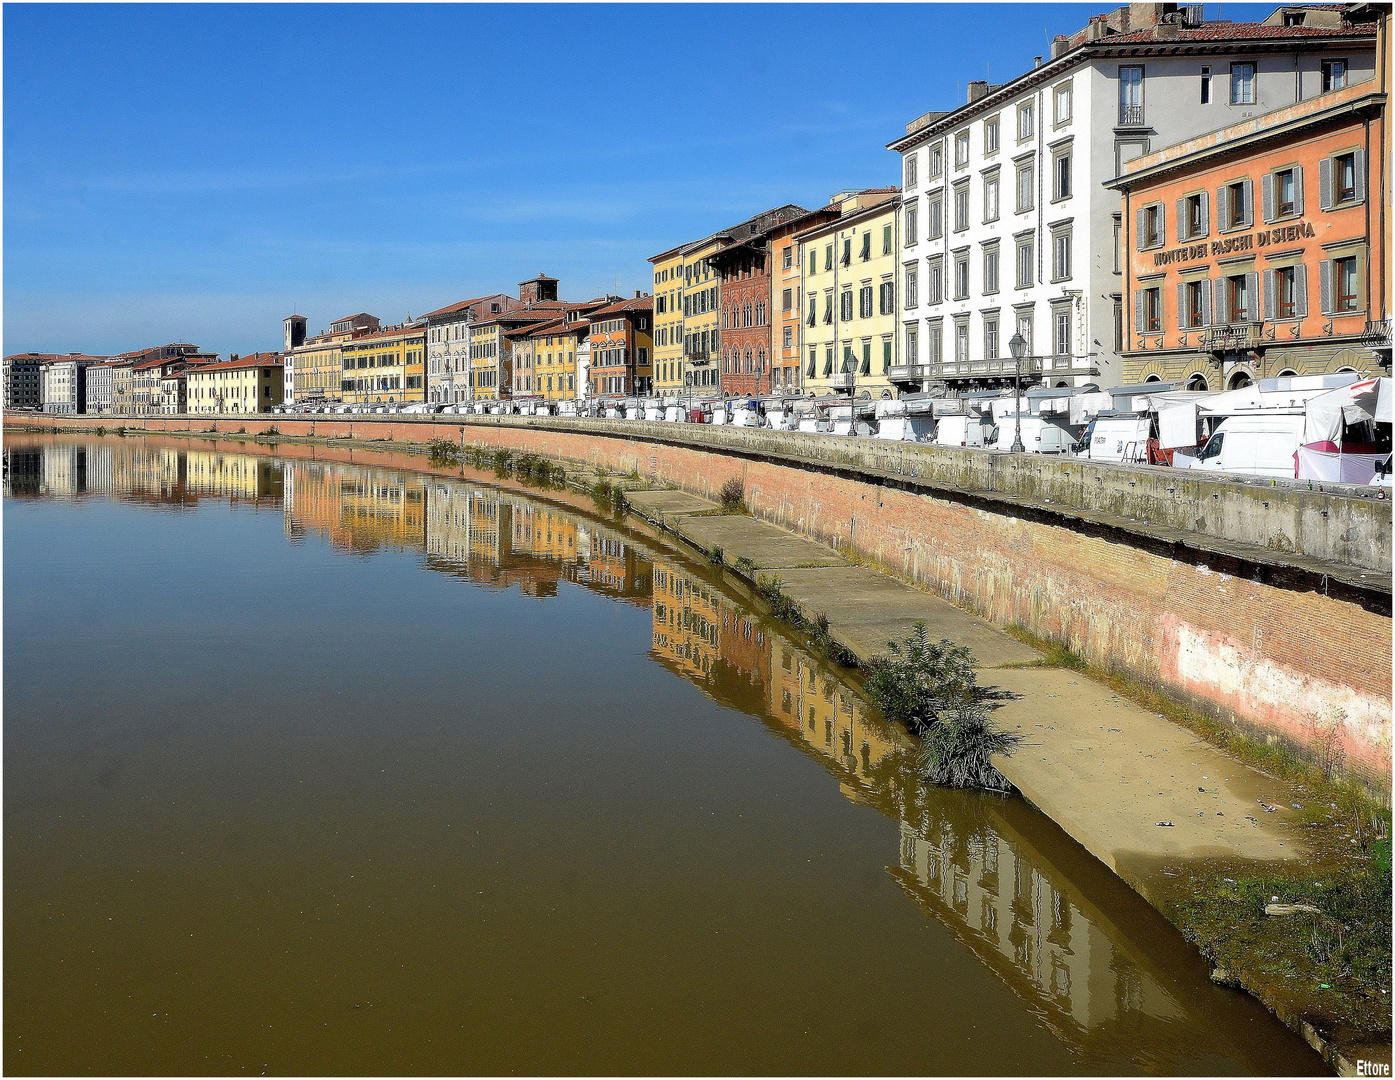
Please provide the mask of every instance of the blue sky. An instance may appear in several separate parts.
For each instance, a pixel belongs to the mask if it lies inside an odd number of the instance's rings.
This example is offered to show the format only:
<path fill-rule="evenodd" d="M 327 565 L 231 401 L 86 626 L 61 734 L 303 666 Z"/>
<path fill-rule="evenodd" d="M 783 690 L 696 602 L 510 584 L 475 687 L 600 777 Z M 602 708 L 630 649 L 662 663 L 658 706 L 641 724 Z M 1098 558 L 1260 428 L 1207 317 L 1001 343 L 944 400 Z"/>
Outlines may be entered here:
<path fill-rule="evenodd" d="M 560 278 L 567 298 L 651 288 L 647 256 L 788 201 L 814 207 L 839 188 L 897 183 L 898 159 L 883 147 L 916 115 L 962 102 L 967 79 L 1005 80 L 1049 52 L 1050 35 L 1078 29 L 1102 5 L 580 5 L 536 6 L 12 5 L 4 6 L 4 353 L 36 350 L 106 353 L 182 339 L 225 353 L 279 347 L 281 319 L 296 307 L 317 330 L 343 314 L 365 309 L 393 322 L 467 296 L 507 290 L 541 270 Z M 1226 16 L 1249 19 L 1266 10 L 1227 5 Z"/>

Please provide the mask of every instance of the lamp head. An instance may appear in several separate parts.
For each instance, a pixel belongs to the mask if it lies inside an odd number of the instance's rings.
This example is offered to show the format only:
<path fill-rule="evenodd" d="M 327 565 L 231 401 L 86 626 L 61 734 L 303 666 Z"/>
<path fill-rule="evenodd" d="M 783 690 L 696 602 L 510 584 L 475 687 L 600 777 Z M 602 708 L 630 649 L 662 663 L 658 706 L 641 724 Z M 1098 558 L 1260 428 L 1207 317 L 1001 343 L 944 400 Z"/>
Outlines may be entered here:
<path fill-rule="evenodd" d="M 1015 333 L 1009 342 L 1009 347 L 1011 354 L 1015 360 L 1020 360 L 1025 355 L 1027 344 L 1020 331 Z"/>

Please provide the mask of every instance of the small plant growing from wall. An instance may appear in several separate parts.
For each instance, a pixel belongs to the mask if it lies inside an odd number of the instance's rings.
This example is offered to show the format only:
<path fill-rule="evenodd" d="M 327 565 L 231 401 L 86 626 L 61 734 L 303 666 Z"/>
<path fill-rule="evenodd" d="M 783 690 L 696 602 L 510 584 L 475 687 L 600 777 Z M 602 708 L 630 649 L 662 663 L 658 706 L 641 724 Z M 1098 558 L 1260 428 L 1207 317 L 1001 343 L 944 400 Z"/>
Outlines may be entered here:
<path fill-rule="evenodd" d="M 744 483 L 739 477 L 732 477 L 725 482 L 720 491 L 719 498 L 722 509 L 727 513 L 737 513 L 744 512 L 746 508 L 744 502 Z"/>

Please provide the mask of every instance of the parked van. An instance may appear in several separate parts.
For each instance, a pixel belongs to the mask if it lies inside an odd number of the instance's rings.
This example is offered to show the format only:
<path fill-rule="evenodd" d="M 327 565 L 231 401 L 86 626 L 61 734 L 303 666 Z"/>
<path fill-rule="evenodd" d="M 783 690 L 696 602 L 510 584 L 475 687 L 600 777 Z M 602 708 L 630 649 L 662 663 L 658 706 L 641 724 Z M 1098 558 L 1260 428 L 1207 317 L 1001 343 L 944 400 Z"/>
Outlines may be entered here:
<path fill-rule="evenodd" d="M 1295 478 L 1297 474 L 1296 456 L 1304 434 L 1306 419 L 1302 414 L 1279 413 L 1267 415 L 1237 415 L 1224 418 L 1202 448 L 1193 454 L 1179 449 L 1174 456 L 1174 467 L 1244 473 L 1256 475 Z"/>
<path fill-rule="evenodd" d="M 1024 415 L 1020 417 L 1020 434 L 1025 453 L 1069 453 L 1073 451 L 1079 437 L 1078 432 L 1062 421 L 1038 416 Z M 1010 451 L 1015 441 L 1019 419 L 1011 415 L 999 416 L 993 431 L 995 435 L 994 448 L 1003 451 Z"/>
<path fill-rule="evenodd" d="M 985 440 L 985 428 L 980 417 L 963 414 L 942 415 L 938 420 L 934 440 L 937 445 L 961 447 L 983 447 Z"/>
<path fill-rule="evenodd" d="M 1111 417 L 1099 416 L 1094 419 L 1086 430 L 1088 440 L 1084 455 L 1093 460 L 1136 463 L 1148 461 L 1147 445 L 1151 430 L 1151 420 L 1147 417 Z"/>

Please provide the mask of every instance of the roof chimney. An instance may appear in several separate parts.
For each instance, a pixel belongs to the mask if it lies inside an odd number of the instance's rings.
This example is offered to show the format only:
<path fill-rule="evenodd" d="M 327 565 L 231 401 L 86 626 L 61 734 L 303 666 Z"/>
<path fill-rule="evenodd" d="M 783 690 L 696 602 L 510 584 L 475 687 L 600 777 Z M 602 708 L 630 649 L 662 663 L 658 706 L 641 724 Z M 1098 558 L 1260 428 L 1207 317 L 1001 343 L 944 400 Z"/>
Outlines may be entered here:
<path fill-rule="evenodd" d="M 988 89 L 988 82 L 981 80 L 968 82 L 968 91 L 967 102 L 970 104 L 986 96 Z"/>
<path fill-rule="evenodd" d="M 1034 67 L 1038 68 L 1041 66 L 1043 58 L 1042 56 L 1034 56 Z"/>
<path fill-rule="evenodd" d="M 636 289 L 634 295 L 634 297 L 637 299 L 641 298 L 642 296 L 641 290 Z"/>

